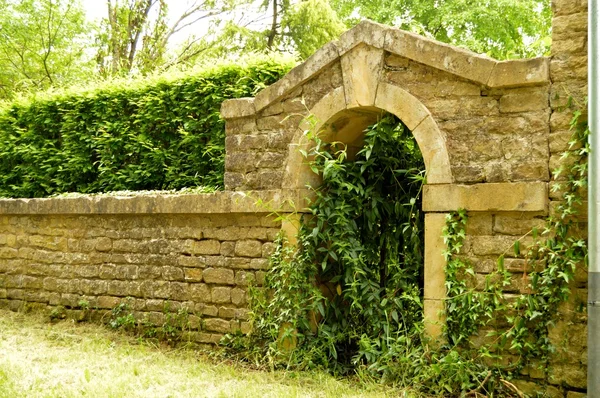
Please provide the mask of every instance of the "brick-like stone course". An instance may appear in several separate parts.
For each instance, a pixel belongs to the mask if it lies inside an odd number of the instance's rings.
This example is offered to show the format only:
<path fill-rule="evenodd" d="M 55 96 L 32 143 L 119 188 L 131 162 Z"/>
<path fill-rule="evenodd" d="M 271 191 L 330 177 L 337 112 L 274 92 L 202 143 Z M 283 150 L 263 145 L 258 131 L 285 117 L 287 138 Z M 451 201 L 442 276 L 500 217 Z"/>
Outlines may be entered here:
<path fill-rule="evenodd" d="M 184 306 L 203 321 L 193 323 L 199 331 L 194 336 L 194 341 L 215 344 L 223 334 L 242 328 L 247 331 L 247 288 L 250 283 L 261 284 L 264 278 L 257 278 L 255 271 L 266 268 L 268 255 L 273 251 L 273 240 L 280 228 L 279 223 L 269 219 L 267 214 L 209 214 L 99 215 L 75 216 L 63 215 L 0 215 L 0 306 L 13 309 L 36 303 L 45 307 L 63 306 L 76 312 L 80 301 L 88 301 L 90 309 L 109 310 L 123 302 L 129 302 L 135 312 L 159 323 L 167 304 L 172 311 Z"/>

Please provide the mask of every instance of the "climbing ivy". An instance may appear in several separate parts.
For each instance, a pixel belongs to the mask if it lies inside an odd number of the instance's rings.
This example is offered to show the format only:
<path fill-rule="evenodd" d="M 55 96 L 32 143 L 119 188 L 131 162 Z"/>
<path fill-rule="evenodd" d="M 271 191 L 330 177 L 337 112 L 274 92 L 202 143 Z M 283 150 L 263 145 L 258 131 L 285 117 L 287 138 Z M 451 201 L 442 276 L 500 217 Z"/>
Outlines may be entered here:
<path fill-rule="evenodd" d="M 545 367 L 552 349 L 548 335 L 561 303 L 568 299 L 576 267 L 584 265 L 586 256 L 585 240 L 577 237 L 575 215 L 587 177 L 587 126 L 576 112 L 572 125 L 574 137 L 567 155 L 569 167 L 559 172 L 567 177 L 560 188 L 563 198 L 549 218 L 545 230 L 529 232 L 536 242 L 525 254 L 531 270 L 529 291 L 513 300 L 506 299 L 504 288 L 511 284 L 511 273 L 504 268 L 504 255 L 498 258 L 496 270 L 487 275 L 483 286 L 475 287 L 475 269 L 461 255 L 468 219 L 466 211 L 460 210 L 448 216 L 444 236 L 446 244 L 446 323 L 443 340 L 430 341 L 425 334 L 422 320 L 423 262 L 423 218 L 419 210 L 421 188 L 424 180 L 422 159 L 410 132 L 395 118 L 388 116 L 366 130 L 364 146 L 352 160 L 344 144 L 323 142 L 318 136 L 312 136 L 314 148 L 306 154 L 314 171 L 323 177 L 323 184 L 315 190 L 315 198 L 301 224 L 296 247 L 288 244 L 284 235 L 278 239 L 264 285 L 251 289 L 250 302 L 253 331 L 248 335 L 228 336 L 225 342 L 229 353 L 257 364 L 298 369 L 325 368 L 336 374 L 356 373 L 365 380 L 380 380 L 420 393 L 448 396 L 510 396 L 522 394 L 510 380 L 533 361 Z M 522 253 L 519 239 L 512 249 L 517 257 Z M 473 338 L 486 329 L 496 330 L 486 335 Z"/>
<path fill-rule="evenodd" d="M 560 194 L 561 199 L 555 203 L 542 231 L 534 229 L 527 234 L 533 236 L 534 242 L 525 255 L 529 268 L 527 292 L 518 296 L 515 300 L 508 300 L 503 293 L 503 287 L 511 284 L 510 273 L 504 269 L 504 255 L 498 258 L 496 270 L 488 275 L 483 289 L 478 290 L 468 285 L 469 275 L 474 276 L 474 271 L 471 265 L 459 256 L 464 238 L 467 216 L 465 211 L 457 211 L 448 216 L 444 234 L 447 246 L 446 284 L 448 297 L 446 308 L 446 325 L 445 334 L 449 342 L 469 348 L 470 338 L 484 327 L 495 321 L 496 331 L 489 334 L 493 339 L 491 343 L 477 348 L 476 354 L 498 358 L 502 355 L 516 354 L 513 361 L 506 366 L 497 366 L 494 371 L 506 375 L 515 374 L 525 367 L 534 364 L 547 372 L 551 355 L 555 350 L 549 338 L 549 333 L 559 316 L 559 306 L 571 297 L 571 285 L 578 267 L 586 267 L 587 255 L 587 246 L 576 217 L 583 202 L 587 184 L 589 146 L 588 142 L 589 128 L 580 111 L 575 111 L 571 123 L 572 139 L 562 157 L 562 166 L 553 173 L 556 182 L 552 189 Z M 514 243 L 515 256 L 520 254 L 520 240 Z M 506 325 L 503 330 L 498 324 Z M 506 322 L 496 322 L 501 318 Z"/>

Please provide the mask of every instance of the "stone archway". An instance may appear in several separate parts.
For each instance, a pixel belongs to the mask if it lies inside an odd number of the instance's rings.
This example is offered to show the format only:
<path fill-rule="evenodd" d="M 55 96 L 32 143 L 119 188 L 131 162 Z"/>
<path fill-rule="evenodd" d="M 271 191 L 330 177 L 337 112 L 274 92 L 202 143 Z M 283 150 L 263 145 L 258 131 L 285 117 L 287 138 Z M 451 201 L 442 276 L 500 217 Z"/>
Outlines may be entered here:
<path fill-rule="evenodd" d="M 383 112 L 394 114 L 410 129 L 420 148 L 426 167 L 427 184 L 448 184 L 452 182 L 449 159 L 444 138 L 427 108 L 415 97 L 399 87 L 381 83 L 375 93 L 374 106 L 357 106 L 349 107 L 344 91 L 340 88 L 334 90 L 324 96 L 309 112 L 310 121 L 303 120 L 290 145 L 283 177 L 283 189 L 300 190 L 308 185 L 313 186 L 321 185 L 319 179 L 310 169 L 301 152 L 310 150 L 311 141 L 306 137 L 305 130 L 318 131 L 325 142 L 337 141 L 345 143 L 349 148 L 362 146 L 361 139 L 362 133 L 366 127 L 374 123 Z M 441 330 L 445 281 L 444 274 L 445 260 L 441 254 L 445 249 L 441 233 L 445 220 L 445 214 L 425 213 L 424 319 L 428 332 L 431 336 L 440 336 Z M 295 226 L 288 226 L 290 231 L 294 231 Z"/>
<path fill-rule="evenodd" d="M 276 191 L 281 198 L 291 198 L 298 204 L 306 193 L 306 183 L 319 184 L 305 164 L 299 150 L 309 144 L 302 132 L 309 128 L 324 129 L 337 139 L 353 146 L 362 129 L 371 124 L 382 111 L 394 114 L 404 122 L 416 138 L 426 164 L 427 182 L 423 194 L 423 209 L 425 213 L 425 319 L 430 336 L 438 336 L 441 332 L 445 295 L 445 263 L 442 233 L 447 213 L 462 208 L 472 213 L 477 226 L 467 233 L 474 243 L 471 255 L 475 261 L 488 261 L 488 257 L 496 253 L 513 232 L 501 225 L 502 221 L 519 217 L 529 220 L 548 211 L 549 156 L 548 152 L 549 86 L 549 64 L 546 58 L 501 62 L 400 30 L 365 21 L 342 35 L 339 41 L 329 43 L 279 81 L 251 98 L 226 101 L 221 110 L 227 126 L 225 187 L 229 190 L 254 191 L 257 198 L 265 191 Z M 316 121 L 316 126 L 306 122 L 308 117 Z M 293 223 L 283 224 L 284 229 L 293 227 Z"/>

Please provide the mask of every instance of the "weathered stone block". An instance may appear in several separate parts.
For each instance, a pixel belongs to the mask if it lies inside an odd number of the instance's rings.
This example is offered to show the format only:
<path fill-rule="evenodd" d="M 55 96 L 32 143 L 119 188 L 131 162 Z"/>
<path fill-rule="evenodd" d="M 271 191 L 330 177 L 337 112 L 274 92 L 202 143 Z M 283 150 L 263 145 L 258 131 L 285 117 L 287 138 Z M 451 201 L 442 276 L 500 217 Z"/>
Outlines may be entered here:
<path fill-rule="evenodd" d="M 235 317 L 236 313 L 236 309 L 231 307 L 219 307 L 218 315 L 220 318 L 231 319 Z"/>
<path fill-rule="evenodd" d="M 211 290 L 211 299 L 212 303 L 218 304 L 223 303 L 230 303 L 231 301 L 231 290 L 233 290 L 229 287 L 213 287 Z"/>
<path fill-rule="evenodd" d="M 220 254 L 220 242 L 217 240 L 208 239 L 210 240 L 203 240 L 195 242 L 193 249 L 193 254 L 206 255 L 216 255 Z"/>
<path fill-rule="evenodd" d="M 112 248 L 112 240 L 106 237 L 101 237 L 96 240 L 95 249 L 96 250 L 102 252 L 106 252 L 111 250 Z"/>
<path fill-rule="evenodd" d="M 203 268 L 207 265 L 205 265 L 205 260 L 203 257 L 189 256 L 180 256 L 177 260 L 177 264 L 181 266 L 186 267 Z"/>
<path fill-rule="evenodd" d="M 183 269 L 184 273 L 184 279 L 189 282 L 201 282 L 202 280 L 203 273 L 202 269 L 194 268 L 185 268 Z"/>
<path fill-rule="evenodd" d="M 499 106 L 500 112 L 505 113 L 525 112 L 542 110 L 543 109 L 549 108 L 549 97 L 548 88 L 543 89 L 528 89 L 512 90 L 500 98 Z"/>
<path fill-rule="evenodd" d="M 423 211 L 452 211 L 461 208 L 471 211 L 548 211 L 548 192 L 547 183 L 541 182 L 531 182 L 529 183 L 493 183 L 470 185 L 444 184 L 440 185 L 425 185 L 423 196 Z"/>
<path fill-rule="evenodd" d="M 507 215 L 499 214 L 494 217 L 494 224 L 493 231 L 496 233 L 506 235 L 514 235 L 521 236 L 530 233 L 535 227 L 541 232 L 545 224 L 545 220 L 543 219 L 527 217 L 523 215 Z"/>
<path fill-rule="evenodd" d="M 205 283 L 216 284 L 225 284 L 230 285 L 234 284 L 234 271 L 230 269 L 220 268 L 206 268 L 203 273 L 203 278 Z"/>
<path fill-rule="evenodd" d="M 231 331 L 230 322 L 226 320 L 217 318 L 204 319 L 204 329 L 208 331 L 223 333 L 228 333 Z"/>
<path fill-rule="evenodd" d="M 184 279 L 184 273 L 182 268 L 170 266 L 165 266 L 164 268 L 163 266 L 161 271 L 162 275 L 165 280 L 174 281 L 183 281 Z"/>
<path fill-rule="evenodd" d="M 200 303 L 205 303 L 210 302 L 210 296 L 211 298 L 210 289 L 206 284 L 195 283 L 191 283 L 187 286 L 189 286 L 189 297 L 193 302 Z"/>
<path fill-rule="evenodd" d="M 239 306 L 244 304 L 247 302 L 246 291 L 242 289 L 238 288 L 235 288 L 231 290 L 231 301 L 233 305 Z"/>
<path fill-rule="evenodd" d="M 239 286 L 246 286 L 248 285 L 255 280 L 255 276 L 253 272 L 241 271 L 237 271 L 235 275 L 235 284 Z"/>
<path fill-rule="evenodd" d="M 467 237 L 470 244 L 470 247 L 473 253 L 477 255 L 499 255 L 503 254 L 507 257 L 515 257 L 514 246 L 516 238 L 512 236 L 506 236 L 498 235 L 496 236 L 475 236 Z M 528 248 L 532 245 L 534 239 L 530 236 L 527 236 L 519 239 L 521 253 L 525 253 Z"/>
<path fill-rule="evenodd" d="M 241 240 L 236 243 L 235 250 L 235 255 L 243 257 L 262 257 L 262 244 L 260 241 L 252 240 Z"/>
<path fill-rule="evenodd" d="M 220 253 L 222 256 L 231 257 L 235 255 L 235 242 L 233 241 L 227 241 L 225 242 L 221 242 L 221 249 Z"/>

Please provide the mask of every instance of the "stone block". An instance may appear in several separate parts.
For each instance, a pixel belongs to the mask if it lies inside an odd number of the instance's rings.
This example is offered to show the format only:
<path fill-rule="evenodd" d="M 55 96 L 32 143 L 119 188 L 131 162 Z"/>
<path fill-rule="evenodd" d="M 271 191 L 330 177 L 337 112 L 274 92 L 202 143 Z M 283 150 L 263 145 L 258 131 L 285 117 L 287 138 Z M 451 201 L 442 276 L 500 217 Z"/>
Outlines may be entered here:
<path fill-rule="evenodd" d="M 512 235 L 521 236 L 530 233 L 535 227 L 541 232 L 546 224 L 544 219 L 528 217 L 522 214 L 507 215 L 499 214 L 494 217 L 494 226 L 493 231 L 496 233 L 506 235 Z"/>
<path fill-rule="evenodd" d="M 384 45 L 385 50 L 395 54 L 461 77 L 484 85 L 488 83 L 491 73 L 497 62 L 493 59 L 464 50 L 418 35 L 397 29 L 390 29 L 387 34 Z"/>
<path fill-rule="evenodd" d="M 514 250 L 514 246 L 517 238 L 513 236 L 507 236 L 497 235 L 495 236 L 472 236 L 467 238 L 469 242 L 471 250 L 474 254 L 484 256 L 488 255 L 497 256 L 504 254 L 507 257 L 516 257 Z M 520 244 L 519 245 L 521 253 L 526 253 L 527 249 L 532 246 L 533 240 L 531 236 L 527 236 L 519 239 Z"/>
<path fill-rule="evenodd" d="M 361 107 L 369 107 L 374 105 L 378 82 L 380 73 L 383 68 L 383 59 L 384 53 L 382 49 L 360 44 L 342 56 L 341 61 L 343 78 L 346 100 L 346 104 L 348 108 Z"/>
<path fill-rule="evenodd" d="M 192 282 L 200 282 L 202 281 L 203 273 L 202 269 L 196 268 L 183 268 L 184 276 L 185 281 Z"/>
<path fill-rule="evenodd" d="M 430 116 L 430 112 L 419 100 L 407 91 L 395 85 L 382 82 L 378 84 L 375 102 L 375 106 L 393 113 L 402 119 L 402 120 L 410 130 L 414 130 L 426 117 Z"/>
<path fill-rule="evenodd" d="M 219 307 L 218 313 L 218 317 L 227 319 L 231 319 L 235 317 L 236 313 L 236 308 L 228 307 Z"/>
<path fill-rule="evenodd" d="M 230 322 L 227 320 L 216 318 L 210 318 L 204 320 L 204 330 L 214 332 L 224 333 L 228 333 L 231 331 Z"/>
<path fill-rule="evenodd" d="M 169 299 L 179 301 L 185 301 L 190 300 L 191 296 L 189 288 L 189 284 L 180 282 L 169 282 Z"/>
<path fill-rule="evenodd" d="M 253 272 L 243 271 L 237 271 L 235 275 L 235 284 L 239 286 L 247 286 L 255 280 L 255 276 Z"/>
<path fill-rule="evenodd" d="M 528 112 L 541 110 L 549 108 L 549 94 L 547 86 L 545 88 L 525 89 L 512 90 L 508 92 L 500 98 L 499 109 L 501 113 L 505 113 Z"/>
<path fill-rule="evenodd" d="M 569 15 L 579 13 L 587 13 L 588 0 L 552 0 L 551 4 L 555 20 L 558 16 Z M 554 27 L 554 19 L 553 21 L 553 29 Z"/>
<path fill-rule="evenodd" d="M 242 289 L 239 288 L 235 288 L 231 290 L 231 301 L 233 305 L 240 306 L 246 304 L 247 300 L 246 291 Z"/>
<path fill-rule="evenodd" d="M 492 235 L 493 217 L 491 213 L 469 213 L 468 216 L 468 220 L 466 226 L 466 233 L 469 235 Z"/>
<path fill-rule="evenodd" d="M 534 59 L 527 59 L 498 62 L 491 73 L 487 86 L 492 87 L 511 87 L 549 83 L 549 58 L 536 58 Z"/>
<path fill-rule="evenodd" d="M 165 280 L 172 281 L 183 281 L 184 279 L 184 273 L 183 269 L 179 267 L 169 266 L 164 266 L 166 267 L 162 267 L 161 274 L 162 272 L 162 276 Z"/>
<path fill-rule="evenodd" d="M 255 240 L 240 240 L 236 242 L 235 251 L 235 256 L 246 257 L 262 257 L 262 242 Z"/>
<path fill-rule="evenodd" d="M 255 132 L 257 131 L 256 118 L 252 116 L 248 117 L 234 119 L 230 119 L 226 120 L 225 129 L 226 135 L 235 134 L 242 134 Z"/>
<path fill-rule="evenodd" d="M 220 246 L 220 241 L 212 239 L 207 240 L 201 240 L 194 243 L 193 250 L 193 254 L 202 255 L 216 255 L 220 254 L 221 247 Z"/>
<path fill-rule="evenodd" d="M 191 301 L 198 303 L 205 303 L 210 302 L 211 296 L 210 288 L 206 284 L 196 283 L 191 283 L 188 285 L 189 291 L 189 297 Z"/>
<path fill-rule="evenodd" d="M 446 261 L 443 255 L 446 249 L 446 246 L 443 239 L 443 230 L 445 226 L 446 214 L 442 213 L 430 213 L 425 215 L 425 258 L 424 295 L 425 300 L 432 299 L 440 300 L 446 298 L 445 281 L 445 274 L 444 269 L 446 265 Z"/>
<path fill-rule="evenodd" d="M 221 304 L 230 303 L 231 301 L 231 290 L 233 290 L 229 287 L 213 287 L 211 290 L 211 302 L 217 304 Z"/>
<path fill-rule="evenodd" d="M 112 240 L 109 238 L 105 237 L 101 237 L 96 240 L 95 246 L 95 250 L 102 252 L 107 252 L 111 250 L 112 248 Z"/>
<path fill-rule="evenodd" d="M 262 245 L 262 257 L 264 258 L 268 258 L 274 253 L 276 248 L 275 244 L 271 242 L 267 242 Z"/>
<path fill-rule="evenodd" d="M 578 365 L 571 365 L 553 364 L 550 368 L 550 372 L 549 383 L 555 385 L 562 385 L 581 389 L 585 389 L 587 386 L 587 372 L 586 367 Z"/>
<path fill-rule="evenodd" d="M 533 182 L 523 183 L 492 183 L 468 185 L 451 184 L 433 185 L 425 185 L 423 196 L 423 211 L 427 212 L 436 211 L 454 211 L 461 208 L 471 211 L 521 211 L 544 212 L 548 211 L 548 193 L 547 182 Z"/>
<path fill-rule="evenodd" d="M 216 284 L 225 284 L 230 285 L 234 284 L 234 271 L 230 269 L 220 268 L 206 268 L 203 273 L 203 278 L 205 283 Z"/>
<path fill-rule="evenodd" d="M 251 116 L 255 114 L 256 110 L 254 106 L 254 98 L 239 98 L 233 99 L 226 100 L 222 103 L 220 111 L 221 115 L 223 119 L 230 119 L 242 117 Z"/>
<path fill-rule="evenodd" d="M 121 298 L 117 297 L 105 296 L 101 296 L 97 298 L 97 304 L 98 308 L 105 309 L 111 309 L 116 307 L 120 304 L 121 300 Z"/>
<path fill-rule="evenodd" d="M 424 326 L 426 335 L 431 338 L 440 342 L 443 337 L 442 332 L 445 321 L 445 304 L 444 300 L 424 299 Z"/>
<path fill-rule="evenodd" d="M 381 49 L 384 45 L 385 39 L 385 35 L 389 27 L 385 25 L 379 24 L 369 20 L 363 20 L 353 28 L 343 33 L 340 37 L 338 45 L 340 55 L 344 54 L 352 49 L 356 46 L 362 44 Z"/>
<path fill-rule="evenodd" d="M 549 181 L 550 175 L 548 164 L 545 159 L 526 162 L 519 162 L 511 166 L 509 177 L 511 181 Z"/>

